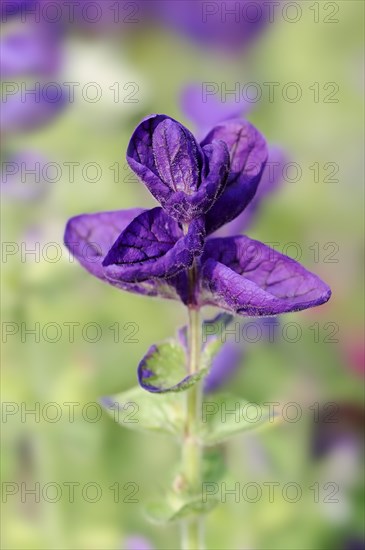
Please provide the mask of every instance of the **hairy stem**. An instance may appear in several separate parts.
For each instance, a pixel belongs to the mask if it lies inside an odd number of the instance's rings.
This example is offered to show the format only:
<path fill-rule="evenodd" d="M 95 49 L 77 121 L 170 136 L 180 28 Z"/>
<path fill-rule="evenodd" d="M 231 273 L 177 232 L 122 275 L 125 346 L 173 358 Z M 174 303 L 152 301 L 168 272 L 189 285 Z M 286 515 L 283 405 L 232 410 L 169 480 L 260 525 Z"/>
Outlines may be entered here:
<path fill-rule="evenodd" d="M 183 474 L 190 491 L 198 495 L 201 490 L 202 480 L 202 449 L 197 434 L 199 428 L 202 394 L 201 389 L 201 383 L 197 383 L 191 389 L 186 392 L 186 416 L 185 433 L 182 452 L 183 456 Z M 198 371 L 199 367 L 201 348 L 201 325 L 199 309 L 195 305 L 191 305 L 188 309 L 189 320 L 188 329 L 189 355 L 189 373 L 192 374 Z M 201 517 L 196 517 L 183 522 L 182 529 L 182 550 L 204 550 L 203 537 L 203 526 Z M 195 267 L 193 267 L 189 273 L 190 286 L 192 293 L 195 285 L 196 275 Z"/>

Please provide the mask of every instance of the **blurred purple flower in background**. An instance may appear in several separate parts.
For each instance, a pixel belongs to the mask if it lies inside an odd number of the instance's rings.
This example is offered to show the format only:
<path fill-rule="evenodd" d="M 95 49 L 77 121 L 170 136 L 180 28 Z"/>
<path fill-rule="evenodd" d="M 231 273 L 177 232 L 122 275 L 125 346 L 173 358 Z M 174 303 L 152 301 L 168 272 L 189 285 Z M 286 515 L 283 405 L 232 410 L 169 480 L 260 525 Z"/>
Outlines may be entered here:
<path fill-rule="evenodd" d="M 338 408 L 334 402 L 335 408 L 331 408 L 322 407 L 319 417 L 313 426 L 312 443 L 312 454 L 316 459 L 320 459 L 342 447 L 346 447 L 356 455 L 363 449 L 364 443 L 365 412 L 364 407 L 353 403 L 339 403 Z"/>
<path fill-rule="evenodd" d="M 228 382 L 235 374 L 242 363 L 244 356 L 243 346 L 234 342 L 226 342 L 221 348 L 215 357 L 212 363 L 210 372 L 204 380 L 204 393 L 211 393 L 220 390 L 224 384 Z"/>
<path fill-rule="evenodd" d="M 22 91 L 8 97 L 6 101 L 3 105 L 0 128 L 1 132 L 8 134 L 28 131 L 32 131 L 50 123 L 59 115 L 66 106 L 68 102 L 68 92 L 60 86 L 57 86 L 54 94 L 50 92 L 46 95 L 42 94 L 41 87 L 33 93 L 28 93 L 25 97 Z"/>
<path fill-rule="evenodd" d="M 41 20 L 37 22 L 29 18 L 22 19 L 22 11 L 14 14 L 3 27 L 3 35 L 1 39 L 0 63 L 2 78 L 9 78 L 34 77 L 37 82 L 25 81 L 19 83 L 15 81 L 3 81 L 3 88 L 4 92 L 2 100 L 1 133 L 9 133 L 27 131 L 32 130 L 49 122 L 66 106 L 68 98 L 65 89 L 55 81 L 53 82 L 41 81 L 47 76 L 56 77 L 62 63 L 62 46 L 63 34 L 61 26 L 57 23 L 51 23 Z M 30 7 L 39 6 L 39 3 L 32 2 Z"/>
<path fill-rule="evenodd" d="M 212 393 L 218 391 L 233 378 L 239 369 L 243 364 L 250 347 L 250 342 L 243 343 L 241 338 L 242 330 L 246 324 L 247 331 L 249 324 L 254 324 L 254 330 L 259 342 L 275 342 L 276 335 L 275 328 L 281 324 L 277 317 L 268 317 L 246 322 L 245 320 L 235 321 L 236 324 L 235 329 L 228 337 L 224 333 L 224 328 L 218 331 L 216 338 L 224 338 L 224 342 L 219 351 L 213 359 L 210 371 L 204 380 L 204 393 Z M 204 322 L 212 326 L 219 321 L 219 316 L 215 320 Z M 234 319 L 232 317 L 226 321 L 225 326 Z M 227 340 L 229 336 L 232 340 Z"/>
<path fill-rule="evenodd" d="M 344 545 L 343 550 L 365 550 L 365 540 L 359 537 L 358 538 L 352 537 L 346 541 Z"/>
<path fill-rule="evenodd" d="M 49 76 L 55 73 L 60 68 L 62 60 L 61 52 L 62 30 L 60 25 L 53 24 L 29 22 L 29 24 L 19 22 L 15 26 L 11 25 L 10 29 L 5 29 L 0 41 L 0 49 L 1 53 L 0 70 L 2 78 L 25 76 L 31 75 L 44 76 Z"/>
<path fill-rule="evenodd" d="M 7 158 L 7 160 L 2 162 L 1 194 L 9 199 L 23 201 L 36 201 L 42 199 L 49 188 L 49 184 L 42 175 L 42 170 L 46 162 L 45 158 L 37 152 L 26 151 L 24 152 L 15 154 Z"/>
<path fill-rule="evenodd" d="M 212 128 L 219 123 L 229 119 L 242 118 L 246 118 L 252 109 L 254 105 L 242 97 L 237 101 L 233 100 L 221 101 L 214 92 L 210 93 L 207 89 L 203 90 L 203 83 L 192 83 L 183 88 L 180 100 L 183 113 L 194 125 L 195 133 L 199 139 L 203 139 Z"/>
<path fill-rule="evenodd" d="M 161 21 L 200 45 L 225 51 L 231 54 L 235 52 L 239 53 L 253 42 L 274 18 L 273 14 L 279 2 L 274 0 L 257 0 L 253 2 L 249 0 L 228 0 L 220 2 L 210 2 L 206 0 L 175 0 L 171 1 L 159 0 L 158 7 Z"/>
<path fill-rule="evenodd" d="M 56 79 L 63 62 L 62 49 L 64 35 L 61 23 L 46 21 L 36 15 L 36 10 L 42 6 L 42 1 L 29 0 L 20 2 L 2 2 L 3 33 L 0 44 L 0 66 L 2 78 L 12 78 L 16 80 L 2 82 L 3 90 L 0 129 L 3 138 L 13 134 L 18 134 L 36 130 L 53 122 L 68 104 L 68 92 Z M 29 183 L 27 172 L 45 164 L 43 156 L 36 152 L 15 152 L 6 150 L 2 152 L 3 159 L 1 172 L 1 190 L 8 197 L 20 200 L 35 200 L 44 196 L 46 188 L 44 178 L 37 177 Z M 52 76 L 52 83 L 45 80 L 48 76 Z M 20 78 L 27 78 L 27 81 L 19 81 Z"/>
<path fill-rule="evenodd" d="M 122 550 L 154 550 L 153 546 L 150 543 L 147 539 L 139 535 L 134 535 L 126 538 L 122 547 Z"/>

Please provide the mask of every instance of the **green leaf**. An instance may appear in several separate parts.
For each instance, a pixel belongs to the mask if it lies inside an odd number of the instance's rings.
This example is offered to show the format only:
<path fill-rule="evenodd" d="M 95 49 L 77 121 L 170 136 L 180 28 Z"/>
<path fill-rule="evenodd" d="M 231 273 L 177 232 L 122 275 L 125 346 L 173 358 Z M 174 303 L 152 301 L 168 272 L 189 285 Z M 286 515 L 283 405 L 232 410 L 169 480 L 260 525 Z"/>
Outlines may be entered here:
<path fill-rule="evenodd" d="M 207 368 L 202 369 L 198 372 L 191 375 L 187 375 L 187 359 L 184 347 L 175 340 L 171 339 L 151 347 L 138 366 L 138 376 L 141 386 L 146 390 L 152 393 L 157 393 L 180 392 L 188 389 L 199 381 L 207 372 Z"/>
<path fill-rule="evenodd" d="M 222 346 L 222 341 L 217 337 L 219 325 L 225 326 L 232 320 L 232 316 L 225 314 L 220 314 L 213 320 L 203 322 L 204 343 L 202 344 L 201 359 L 198 371 L 193 374 L 188 374 L 188 369 L 187 365 L 188 361 L 188 331 L 187 326 L 182 327 L 178 332 L 177 339 L 171 339 L 151 347 L 141 361 L 138 367 L 138 377 L 140 385 L 146 390 L 152 393 L 162 393 L 186 391 L 208 374 L 215 356 L 220 350 Z"/>
<path fill-rule="evenodd" d="M 223 454 L 222 449 L 214 447 L 215 448 L 209 448 L 204 451 L 203 458 L 203 482 L 217 482 L 221 480 L 224 476 L 227 470 Z"/>
<path fill-rule="evenodd" d="M 256 430 L 268 426 L 272 426 L 277 423 L 278 417 L 274 417 L 273 413 L 268 406 L 263 406 L 256 403 L 250 403 L 237 396 L 222 394 L 215 394 L 207 398 L 202 405 L 202 422 L 200 428 L 200 436 L 203 443 L 208 446 L 220 443 L 235 435 L 248 431 Z"/>
<path fill-rule="evenodd" d="M 145 391 L 141 387 L 136 387 L 121 393 L 101 400 L 102 404 L 108 413 L 116 422 L 129 429 L 140 431 L 153 431 L 178 436 L 183 433 L 184 421 L 184 405 L 182 396 L 172 394 L 154 395 Z"/>
<path fill-rule="evenodd" d="M 188 498 L 183 499 L 172 493 L 162 500 L 148 503 L 145 508 L 147 517 L 152 523 L 159 524 L 164 524 L 182 520 L 191 517 L 208 513 L 218 504 L 218 501 L 213 499 L 208 499 L 205 503 L 203 500 L 202 495 L 193 495 Z"/>

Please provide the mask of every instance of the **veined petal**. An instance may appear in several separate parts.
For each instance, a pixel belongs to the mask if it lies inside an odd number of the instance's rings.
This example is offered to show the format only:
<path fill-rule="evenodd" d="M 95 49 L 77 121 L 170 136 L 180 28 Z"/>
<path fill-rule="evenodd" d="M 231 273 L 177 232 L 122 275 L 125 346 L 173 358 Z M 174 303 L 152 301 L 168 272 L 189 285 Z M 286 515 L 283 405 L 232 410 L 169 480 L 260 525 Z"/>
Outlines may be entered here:
<path fill-rule="evenodd" d="M 159 115 L 155 114 L 144 119 L 137 127 L 131 137 L 128 147 L 126 156 L 128 164 L 155 197 L 160 202 L 169 196 L 169 188 L 161 181 L 155 161 L 152 141 L 154 132 L 160 123 L 168 118 L 166 115 Z"/>
<path fill-rule="evenodd" d="M 204 304 L 215 305 L 227 310 L 241 315 L 252 316 L 273 315 L 310 308 L 326 302 L 330 298 L 331 292 L 329 288 L 320 278 L 308 271 L 297 262 L 259 242 L 244 236 L 218 239 L 211 239 L 207 241 L 202 259 L 203 295 L 202 300 Z"/>
<path fill-rule="evenodd" d="M 181 209 L 177 208 L 182 197 L 190 197 L 197 191 L 200 184 L 201 173 L 203 162 L 203 154 L 191 132 L 177 121 L 165 115 L 152 115 L 146 119 L 137 127 L 132 136 L 127 152 L 127 160 L 131 168 L 139 177 L 153 195 L 172 217 L 181 221 L 192 221 L 188 213 L 181 213 Z"/>
<path fill-rule="evenodd" d="M 135 209 L 106 212 L 91 214 L 81 214 L 69 220 L 66 227 L 64 241 L 66 246 L 72 254 L 87 270 L 98 278 L 105 279 L 104 270 L 101 263 L 118 236 L 130 223 L 133 219 L 145 210 L 136 208 Z"/>
<path fill-rule="evenodd" d="M 215 140 L 221 140 L 225 142 L 230 153 L 230 172 L 224 192 L 206 215 L 206 229 L 208 234 L 237 217 L 254 197 L 266 163 L 268 154 L 265 138 L 248 122 L 240 118 L 223 122 L 214 128 L 201 143 L 202 147 Z"/>
<path fill-rule="evenodd" d="M 130 282 L 139 282 L 152 278 L 166 278 L 174 276 L 180 271 L 191 266 L 195 257 L 201 255 L 204 243 L 204 223 L 202 219 L 195 220 L 190 224 L 187 234 L 184 235 L 178 223 L 166 214 L 161 208 L 158 207 L 144 212 L 135 218 L 125 230 L 120 235 L 108 253 L 102 264 L 108 279 Z"/>
<path fill-rule="evenodd" d="M 203 149 L 204 161 L 204 171 L 202 174 L 202 180 L 197 191 L 189 195 L 182 191 L 175 192 L 164 205 L 164 209 L 177 220 L 192 220 L 204 214 L 210 209 L 217 199 L 222 193 L 225 187 L 229 173 L 230 159 L 228 150 L 226 144 L 222 141 L 216 141 L 211 144 L 206 145 Z"/>
<path fill-rule="evenodd" d="M 156 166 L 161 179 L 173 192 L 182 191 L 188 195 L 192 194 L 198 188 L 200 179 L 198 157 L 198 151 L 199 147 L 195 139 L 189 130 L 173 119 L 167 118 L 156 127 L 152 137 L 152 144 L 154 157 Z"/>
<path fill-rule="evenodd" d="M 139 284 L 132 284 L 117 280 L 110 280 L 106 275 L 102 262 L 112 245 L 123 230 L 130 224 L 133 219 L 144 211 L 142 208 L 126 210 L 88 214 L 83 214 L 70 219 L 67 223 L 64 240 L 66 246 L 71 253 L 88 272 L 100 279 L 123 290 L 153 296 L 161 296 L 167 298 L 177 298 L 177 294 L 174 288 L 167 283 L 161 284 L 153 280 L 147 280 Z"/>
<path fill-rule="evenodd" d="M 201 187 L 199 191 L 204 194 L 206 198 L 203 206 L 208 209 L 210 208 L 223 192 L 226 185 L 230 169 L 230 156 L 228 148 L 226 144 L 223 140 L 217 140 L 203 147 L 203 152 L 206 159 L 206 174 L 203 175 Z"/>
<path fill-rule="evenodd" d="M 263 201 L 272 193 L 278 190 L 283 181 L 283 168 L 287 160 L 287 154 L 280 147 L 274 146 L 269 146 L 269 153 L 267 163 L 262 174 L 255 196 L 243 211 L 232 221 L 219 229 L 214 236 L 219 237 L 234 236 L 246 231 L 252 224 L 262 206 Z"/>

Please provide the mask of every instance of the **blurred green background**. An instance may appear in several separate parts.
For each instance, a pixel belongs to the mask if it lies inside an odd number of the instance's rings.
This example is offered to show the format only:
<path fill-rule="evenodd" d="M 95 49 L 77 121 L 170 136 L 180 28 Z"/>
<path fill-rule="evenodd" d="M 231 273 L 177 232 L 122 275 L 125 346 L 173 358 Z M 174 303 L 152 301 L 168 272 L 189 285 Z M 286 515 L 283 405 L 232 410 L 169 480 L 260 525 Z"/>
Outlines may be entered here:
<path fill-rule="evenodd" d="M 272 401 L 301 403 L 302 420 L 234 439 L 223 447 L 228 468 L 227 485 L 274 481 L 281 483 L 274 503 L 265 496 L 255 504 L 230 497 L 208 517 L 206 529 L 208 549 L 307 550 L 346 549 L 353 539 L 364 540 L 362 447 L 364 370 L 358 365 L 363 353 L 362 227 L 363 213 L 363 2 L 339 2 L 338 24 L 315 23 L 308 2 L 302 2 L 303 16 L 294 25 L 277 18 L 249 50 L 232 56 L 198 46 L 167 27 L 156 24 L 103 32 L 71 25 L 64 39 L 64 58 L 59 81 L 99 82 L 103 89 L 103 101 L 89 104 L 76 92 L 76 100 L 53 123 L 33 132 L 7 136 L 6 151 L 35 150 L 62 167 L 62 177 L 34 201 L 2 197 L 3 242 L 28 243 L 29 250 L 39 241 L 41 253 L 50 241 L 62 248 L 62 256 L 54 262 L 17 253 L 2 262 L 3 323 L 16 323 L 19 330 L 14 336 L 3 333 L 2 412 L 2 483 L 16 483 L 16 495 L 3 493 L 2 549 L 123 549 L 127 537 L 134 534 L 144 535 L 155 549 L 178 548 L 178 528 L 151 526 L 144 517 L 144 502 L 161 491 L 179 454 L 175 444 L 158 435 L 144 435 L 121 428 L 106 414 L 92 423 L 96 411 L 84 405 L 136 385 L 136 365 L 150 345 L 169 336 L 186 321 L 184 309 L 178 304 L 123 293 L 96 280 L 71 261 L 61 242 L 67 218 L 82 213 L 154 205 L 152 197 L 127 171 L 124 158 L 129 138 L 139 120 L 151 112 L 166 113 L 193 128 L 181 109 L 180 96 L 183 86 L 195 81 L 226 83 L 228 89 L 236 83 L 279 81 L 279 91 L 288 81 L 300 84 L 304 95 L 296 104 L 285 101 L 279 93 L 272 103 L 265 92 L 249 118 L 271 142 L 281 145 L 304 172 L 297 183 L 285 181 L 278 192 L 267 199 L 249 235 L 265 242 L 299 243 L 303 253 L 301 262 L 331 285 L 333 296 L 329 303 L 315 310 L 284 316 L 281 323 L 297 322 L 304 336 L 294 344 L 279 337 L 277 344 L 249 344 L 243 366 L 227 386 L 248 400 L 258 403 Z M 320 428 L 315 419 L 316 402 L 321 412 L 328 401 L 340 405 L 335 432 L 349 437 L 351 445 L 335 445 L 320 457 L 313 456 L 313 439 Z M 116 83 L 138 83 L 137 103 L 114 102 L 109 87 Z M 22 495 L 21 484 L 31 489 L 38 482 L 41 488 L 52 481 L 62 488 L 62 498 L 50 503 L 55 493 L 50 487 L 48 499 Z M 299 483 L 304 495 L 297 503 L 284 502 L 280 489 L 288 482 Z M 101 165 L 102 178 L 93 183 L 82 178 L 81 167 L 90 162 Z M 323 85 L 329 81 L 338 84 L 337 104 L 322 101 Z M 324 163 L 338 164 L 337 182 L 325 182 Z M 93 504 L 93 488 L 85 500 L 81 491 L 87 483 L 97 484 L 103 495 Z M 52 344 L 52 327 L 45 338 L 41 331 L 50 322 L 62 327 L 60 339 Z M 83 339 L 82 329 L 89 323 L 98 323 L 102 335 L 94 344 L 92 327 Z M 22 339 L 22 331 L 40 324 L 41 335 L 38 343 L 31 334 Z M 337 503 L 323 501 L 331 491 L 325 483 L 338 484 Z M 335 263 L 327 263 L 326 243 L 336 243 Z M 64 162 L 80 162 L 72 183 Z M 137 502 L 128 502 L 129 483 L 138 485 Z M 135 342 L 128 342 L 126 322 L 136 324 Z M 60 404 L 61 420 L 49 422 L 56 409 L 47 408 L 51 402 Z M 40 415 L 21 415 L 22 403 L 29 409 L 39 406 Z M 321 89 L 320 102 L 314 102 L 311 87 L 317 81 Z M 76 322 L 74 342 L 69 342 L 67 323 Z M 66 484 L 76 482 L 74 503 L 70 501 Z M 310 165 L 320 163 L 320 181 L 315 181 Z M 314 501 L 313 483 L 323 488 L 318 502 Z M 69 419 L 69 402 L 76 402 L 74 422 Z M 117 163 L 120 171 L 117 183 L 110 167 Z M 315 341 L 313 325 L 319 326 L 319 341 Z M 118 503 L 110 486 L 119 487 Z M 334 343 L 323 340 L 333 332 Z M 318 246 L 319 258 L 314 257 L 313 246 Z"/>

